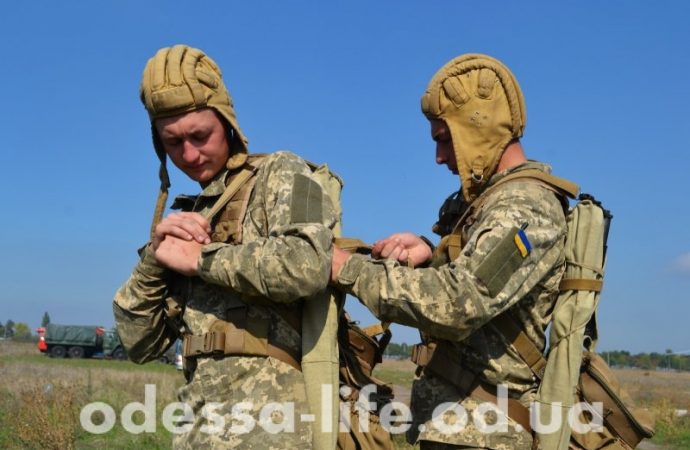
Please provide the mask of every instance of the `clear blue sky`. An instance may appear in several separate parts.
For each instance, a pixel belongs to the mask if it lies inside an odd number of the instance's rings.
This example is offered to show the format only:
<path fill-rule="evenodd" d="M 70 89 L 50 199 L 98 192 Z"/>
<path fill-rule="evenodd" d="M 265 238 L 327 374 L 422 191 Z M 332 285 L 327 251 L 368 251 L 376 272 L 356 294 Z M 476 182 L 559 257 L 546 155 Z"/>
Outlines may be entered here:
<path fill-rule="evenodd" d="M 239 120 L 255 153 L 288 148 L 315 162 L 326 162 L 347 181 L 343 194 L 345 233 L 371 241 L 398 230 L 428 234 L 443 198 L 458 187 L 458 179 L 434 163 L 434 149 L 418 100 L 432 74 L 451 58 L 465 52 L 485 52 L 502 60 L 514 71 L 526 95 L 528 119 L 523 142 L 530 157 L 552 163 L 555 173 L 579 182 L 585 191 L 594 193 L 614 212 L 606 286 L 600 308 L 601 350 L 657 351 L 690 349 L 690 251 L 688 202 L 690 74 L 690 3 L 683 1 L 550 1 L 334 1 L 218 1 L 6 2 L 0 17 L 0 190 L 2 194 L 0 319 L 38 326 L 45 310 L 55 323 L 112 324 L 111 301 L 114 291 L 127 277 L 136 260 L 135 249 L 145 242 L 157 189 L 157 161 L 152 150 L 147 116 L 138 99 L 138 84 L 145 62 L 158 48 L 182 42 L 203 49 L 219 63 L 234 99 Z M 174 173 L 172 193 L 194 193 L 197 188 Z M 416 331 L 396 326 L 394 341 L 414 343 Z M 349 308 L 365 325 L 373 319 L 351 300 Z"/>

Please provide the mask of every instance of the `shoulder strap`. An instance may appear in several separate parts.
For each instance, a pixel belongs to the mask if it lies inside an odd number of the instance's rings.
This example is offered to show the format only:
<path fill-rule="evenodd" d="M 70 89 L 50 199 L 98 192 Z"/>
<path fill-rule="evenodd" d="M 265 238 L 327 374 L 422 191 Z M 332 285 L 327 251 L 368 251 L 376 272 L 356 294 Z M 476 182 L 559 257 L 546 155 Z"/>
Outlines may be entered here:
<path fill-rule="evenodd" d="M 515 349 L 520 357 L 529 367 L 540 382 L 543 378 L 547 362 L 540 350 L 527 335 L 513 317 L 509 316 L 511 312 L 507 311 L 491 320 L 495 327 L 509 342 Z"/>
<path fill-rule="evenodd" d="M 233 176 L 231 181 L 228 185 L 223 193 L 212 207 L 205 214 L 205 216 L 208 220 L 212 218 L 225 207 L 225 206 L 246 182 L 254 176 L 265 159 L 265 156 L 261 156 L 254 159 L 250 162 L 245 163 L 237 174 Z"/>
<path fill-rule="evenodd" d="M 463 225 L 469 218 L 483 207 L 492 192 L 493 192 L 499 187 L 509 182 L 518 181 L 530 181 L 535 182 L 549 189 L 561 197 L 576 198 L 579 192 L 579 186 L 571 181 L 549 174 L 537 169 L 527 169 L 506 176 L 501 179 L 481 193 L 469 206 L 454 227 L 448 242 L 454 245 L 448 245 L 448 255 L 451 260 L 455 260 L 459 255 L 462 247 L 461 238 L 461 230 Z"/>

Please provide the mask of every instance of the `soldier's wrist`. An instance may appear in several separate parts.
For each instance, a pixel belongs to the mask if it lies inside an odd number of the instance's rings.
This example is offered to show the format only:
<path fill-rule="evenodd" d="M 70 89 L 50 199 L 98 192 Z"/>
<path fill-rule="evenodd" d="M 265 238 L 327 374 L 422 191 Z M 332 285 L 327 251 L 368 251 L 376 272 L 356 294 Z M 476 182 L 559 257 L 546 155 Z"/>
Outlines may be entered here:
<path fill-rule="evenodd" d="M 159 264 L 149 243 L 142 247 L 138 251 L 140 258 L 137 268 L 138 271 L 146 275 L 159 278 L 164 276 L 168 269 Z"/>

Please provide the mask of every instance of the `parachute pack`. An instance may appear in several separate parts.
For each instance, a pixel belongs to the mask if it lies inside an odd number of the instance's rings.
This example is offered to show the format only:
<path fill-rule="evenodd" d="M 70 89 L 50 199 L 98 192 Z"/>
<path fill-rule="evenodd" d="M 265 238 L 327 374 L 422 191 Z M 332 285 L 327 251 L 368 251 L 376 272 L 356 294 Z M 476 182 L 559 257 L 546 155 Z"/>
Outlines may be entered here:
<path fill-rule="evenodd" d="M 622 389 L 615 375 L 602 358 L 595 353 L 598 336 L 596 313 L 603 284 L 609 228 L 612 214 L 590 195 L 581 193 L 574 205 L 566 211 L 567 233 L 565 244 L 566 269 L 559 287 L 560 292 L 554 310 L 550 326 L 549 347 L 545 358 L 509 313 L 498 317 L 499 328 L 531 369 L 540 382 L 536 401 L 539 406 L 537 415 L 540 424 L 552 424 L 552 412 L 560 408 L 561 426 L 553 433 L 536 433 L 535 437 L 540 449 L 563 450 L 570 446 L 587 450 L 632 450 L 644 439 L 654 435 L 653 419 L 643 410 L 636 408 L 628 394 Z M 504 178 L 500 184 L 517 179 L 533 181 L 553 190 L 566 202 L 565 197 L 576 198 L 578 188 L 573 183 L 540 171 L 526 170 Z M 600 417 L 586 417 L 604 425 L 600 430 L 581 434 L 571 430 L 568 420 L 569 413 L 574 404 L 579 402 L 602 407 L 588 408 L 588 414 L 602 413 Z"/>

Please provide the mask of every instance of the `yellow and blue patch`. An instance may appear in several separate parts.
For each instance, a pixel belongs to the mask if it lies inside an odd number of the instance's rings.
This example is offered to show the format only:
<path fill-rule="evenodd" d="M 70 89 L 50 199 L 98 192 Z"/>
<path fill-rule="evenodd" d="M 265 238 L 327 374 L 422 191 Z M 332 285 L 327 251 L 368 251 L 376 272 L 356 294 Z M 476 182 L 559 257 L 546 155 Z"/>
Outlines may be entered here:
<path fill-rule="evenodd" d="M 532 249 L 531 243 L 529 241 L 523 229 L 519 229 L 514 237 L 514 241 L 522 257 L 524 258 L 528 256 Z"/>

